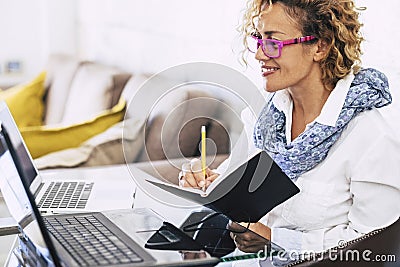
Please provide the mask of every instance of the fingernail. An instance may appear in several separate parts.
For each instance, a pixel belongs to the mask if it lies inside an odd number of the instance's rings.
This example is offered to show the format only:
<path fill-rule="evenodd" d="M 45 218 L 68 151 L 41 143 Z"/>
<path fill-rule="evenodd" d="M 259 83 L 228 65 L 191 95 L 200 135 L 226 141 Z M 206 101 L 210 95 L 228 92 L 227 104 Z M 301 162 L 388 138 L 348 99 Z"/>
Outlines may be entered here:
<path fill-rule="evenodd" d="M 200 181 L 199 184 L 200 187 L 203 187 L 205 185 L 205 181 Z"/>

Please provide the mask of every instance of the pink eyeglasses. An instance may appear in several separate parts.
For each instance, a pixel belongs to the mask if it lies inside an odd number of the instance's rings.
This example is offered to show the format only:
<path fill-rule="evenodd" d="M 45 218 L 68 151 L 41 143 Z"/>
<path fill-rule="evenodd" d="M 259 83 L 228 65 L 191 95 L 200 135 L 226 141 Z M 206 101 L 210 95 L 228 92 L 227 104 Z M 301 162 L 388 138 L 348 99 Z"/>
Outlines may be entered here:
<path fill-rule="evenodd" d="M 260 46 L 261 46 L 263 52 L 267 57 L 272 58 L 277 58 L 281 56 L 281 53 L 283 46 L 288 45 L 296 44 L 310 41 L 316 39 L 316 37 L 312 36 L 308 36 L 300 37 L 288 40 L 281 41 L 272 39 L 263 39 L 259 38 L 254 34 L 252 34 L 248 39 L 247 43 L 248 45 L 248 50 L 253 53 L 256 53 Z"/>

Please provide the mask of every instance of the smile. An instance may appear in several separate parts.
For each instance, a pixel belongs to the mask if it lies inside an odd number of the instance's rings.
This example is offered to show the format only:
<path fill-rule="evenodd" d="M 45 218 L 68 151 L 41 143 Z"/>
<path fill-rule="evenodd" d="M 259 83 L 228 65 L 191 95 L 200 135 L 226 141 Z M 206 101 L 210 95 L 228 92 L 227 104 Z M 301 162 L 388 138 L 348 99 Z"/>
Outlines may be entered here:
<path fill-rule="evenodd" d="M 264 76 L 264 77 L 273 73 L 279 70 L 279 68 L 275 67 L 263 67 L 261 68 L 262 76 Z"/>

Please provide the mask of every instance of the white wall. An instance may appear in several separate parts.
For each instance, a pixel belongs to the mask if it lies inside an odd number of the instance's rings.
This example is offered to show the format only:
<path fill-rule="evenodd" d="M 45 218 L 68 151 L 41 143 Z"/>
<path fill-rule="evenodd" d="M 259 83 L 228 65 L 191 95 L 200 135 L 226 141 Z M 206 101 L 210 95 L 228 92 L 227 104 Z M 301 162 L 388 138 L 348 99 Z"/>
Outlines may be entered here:
<path fill-rule="evenodd" d="M 366 0 L 357 0 L 358 5 L 367 7 L 367 10 L 361 12 L 361 20 L 364 24 L 362 32 L 365 39 L 363 46 L 364 55 L 362 57 L 362 62 L 364 67 L 373 67 L 385 73 L 389 80 L 389 85 L 393 98 L 393 104 L 384 109 L 385 115 L 392 121 L 394 126 L 397 131 L 399 138 L 400 136 L 400 50 L 400 31 L 396 29 L 400 22 L 400 18 L 397 11 L 400 10 L 400 1 L 396 0 L 386 0 L 382 1 Z"/>
<path fill-rule="evenodd" d="M 50 53 L 60 52 L 76 54 L 76 30 L 75 19 L 77 11 L 75 0 L 0 0 L 0 34 L 1 38 L 0 53 L 0 88 L 29 80 L 45 68 L 45 64 Z M 22 64 L 21 72 L 11 74 L 5 72 L 5 64 L 10 61 L 20 61 Z"/>
<path fill-rule="evenodd" d="M 23 80 L 26 74 L 38 69 L 42 66 L 44 59 L 44 49 L 47 38 L 43 21 L 43 1 L 15 0 L 11 1 L 5 0 L 0 0 L 0 31 L 1 35 L 0 56 L 0 78 L 5 83 Z M 22 73 L 11 75 L 4 75 L 4 69 L 6 62 L 15 60 L 23 62 Z"/>
<path fill-rule="evenodd" d="M 46 49 L 47 55 L 53 53 L 59 53 L 76 54 L 78 50 L 77 35 L 77 19 L 78 9 L 77 0 L 41 0 L 45 1 L 44 10 L 46 23 L 47 37 Z"/>
<path fill-rule="evenodd" d="M 18 0 L 12 1 L 0 0 L 0 29 L 7 44 L 0 49 L 0 64 L 14 58 L 22 61 L 25 66 L 19 80 L 29 79 L 43 68 L 49 54 L 60 52 L 75 54 L 84 59 L 94 60 L 119 66 L 129 71 L 138 72 L 156 72 L 184 62 L 203 61 L 217 62 L 240 68 L 237 57 L 232 53 L 240 12 L 243 7 L 243 0 L 205 0 L 201 1 L 189 0 L 98 0 Z M 7 77 L 0 74 L 0 87 Z M 19 14 L 17 20 L 15 14 Z"/>
<path fill-rule="evenodd" d="M 181 63 L 197 61 L 206 61 L 222 63 L 232 66 L 237 66 L 237 58 L 232 53 L 232 42 L 237 34 L 235 30 L 243 4 L 242 0 L 185 0 L 140 0 L 136 1 L 126 0 L 113 1 L 109 0 L 80 0 L 79 5 L 79 49 L 80 55 L 92 59 L 119 65 L 131 71 L 156 72 Z"/>
<path fill-rule="evenodd" d="M 218 62 L 243 71 L 244 69 L 238 62 L 238 54 L 233 53 L 232 48 L 238 48 L 238 43 L 236 30 L 246 2 L 241 0 L 188 0 L 184 1 L 180 0 L 80 0 L 78 6 L 78 24 L 79 54 L 83 57 L 118 65 L 130 71 L 157 72 L 171 66 L 185 62 L 202 61 Z M 364 50 L 363 63 L 364 67 L 374 67 L 386 73 L 389 78 L 396 106 L 400 95 L 400 51 L 398 47 L 400 43 L 400 31 L 394 30 L 400 21 L 396 11 L 400 9 L 400 0 L 385 0 L 383 5 L 381 1 L 369 0 L 356 0 L 357 6 L 364 6 L 368 9 L 361 12 L 361 21 L 365 23 L 362 31 L 366 40 L 363 45 Z M 261 84 L 257 63 L 250 59 L 252 65 L 245 73 L 257 84 Z"/>
<path fill-rule="evenodd" d="M 246 1 L 239 0 L 95 0 L 0 0 L 0 30 L 1 36 L 0 65 L 10 59 L 21 59 L 24 64 L 23 78 L 31 77 L 42 69 L 50 53 L 61 52 L 75 54 L 82 58 L 95 60 L 119 66 L 129 71 L 138 72 L 156 72 L 180 63 L 198 61 L 208 61 L 221 63 L 243 71 L 238 62 L 238 55 L 232 52 L 232 48 L 238 46 L 237 34 L 236 30 Z M 387 73 L 390 79 L 395 99 L 400 98 L 399 86 L 400 74 L 400 50 L 398 46 L 400 42 L 400 31 L 395 30 L 400 21 L 397 11 L 400 7 L 400 1 L 394 0 L 377 1 L 373 0 L 356 0 L 358 4 L 369 8 L 360 16 L 365 23 L 363 31 L 366 38 L 363 60 L 365 66 L 373 66 Z M 245 72 L 258 85 L 260 82 L 258 65 L 253 61 L 252 67 Z M 5 75 L 0 75 L 0 87 Z"/>

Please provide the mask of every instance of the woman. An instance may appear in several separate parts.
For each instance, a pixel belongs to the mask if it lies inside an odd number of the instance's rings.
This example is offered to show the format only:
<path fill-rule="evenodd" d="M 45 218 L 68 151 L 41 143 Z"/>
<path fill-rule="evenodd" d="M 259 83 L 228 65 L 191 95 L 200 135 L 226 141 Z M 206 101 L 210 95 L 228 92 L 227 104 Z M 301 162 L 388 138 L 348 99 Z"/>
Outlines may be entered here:
<path fill-rule="evenodd" d="M 265 90 L 273 93 L 254 125 L 254 142 L 257 148 L 267 151 L 284 172 L 297 184 L 301 192 L 272 210 L 261 221 L 250 226 L 252 230 L 290 251 L 308 251 L 319 252 L 338 245 L 340 241 L 354 239 L 374 229 L 389 225 L 398 219 L 400 212 L 398 204 L 400 199 L 400 144 L 393 134 L 390 126 L 381 115 L 379 108 L 392 103 L 385 75 L 374 69 L 361 69 L 360 62 L 362 36 L 359 32 L 361 25 L 358 20 L 358 14 L 352 0 L 251 0 L 248 5 L 243 30 L 250 51 L 254 46 L 255 58 L 260 62 L 262 75 L 265 79 Z M 255 252 L 260 250 L 263 243 L 247 233 L 231 235 L 240 251 Z M 207 179 L 200 173 L 186 173 L 181 185 L 196 187 L 208 186 L 219 175 L 207 169 Z"/>

